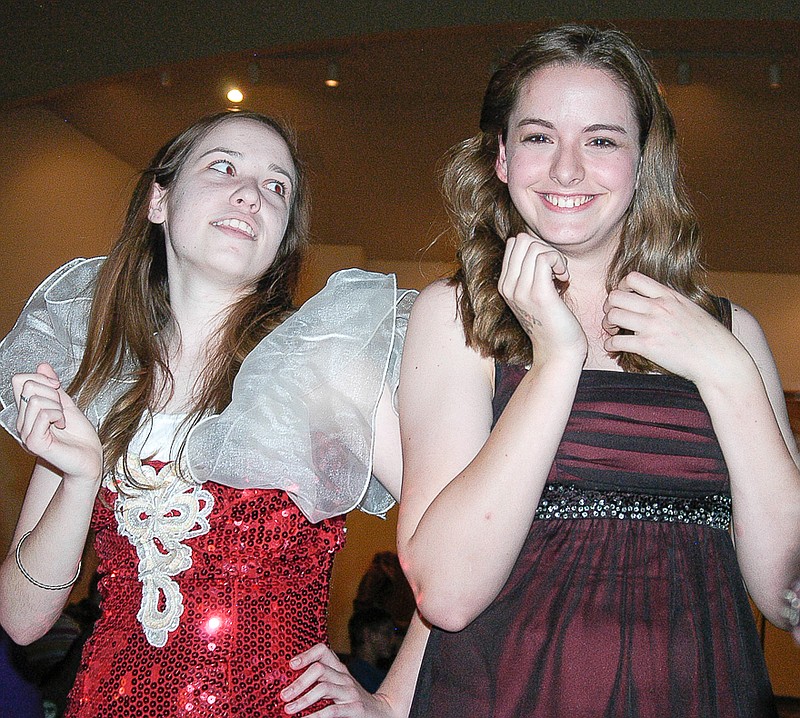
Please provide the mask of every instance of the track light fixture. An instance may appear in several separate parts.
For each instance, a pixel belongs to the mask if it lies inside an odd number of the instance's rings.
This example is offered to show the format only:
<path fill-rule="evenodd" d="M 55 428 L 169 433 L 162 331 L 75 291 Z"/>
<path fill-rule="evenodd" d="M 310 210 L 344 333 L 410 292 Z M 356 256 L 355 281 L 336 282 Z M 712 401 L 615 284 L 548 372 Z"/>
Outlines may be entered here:
<path fill-rule="evenodd" d="M 335 88 L 339 86 L 339 64 L 335 61 L 331 61 L 328 65 L 325 81 L 325 85 L 332 88 Z"/>
<path fill-rule="evenodd" d="M 685 59 L 681 59 L 678 63 L 677 68 L 677 84 L 683 86 L 691 85 L 692 80 L 692 69 L 689 61 Z"/>
<path fill-rule="evenodd" d="M 259 62 L 256 60 L 252 60 L 247 67 L 247 72 L 248 80 L 250 85 L 256 85 L 260 83 L 261 79 L 261 68 Z"/>
<path fill-rule="evenodd" d="M 768 66 L 768 79 L 770 88 L 775 89 L 779 89 L 782 83 L 781 72 L 781 66 L 776 60 Z"/>

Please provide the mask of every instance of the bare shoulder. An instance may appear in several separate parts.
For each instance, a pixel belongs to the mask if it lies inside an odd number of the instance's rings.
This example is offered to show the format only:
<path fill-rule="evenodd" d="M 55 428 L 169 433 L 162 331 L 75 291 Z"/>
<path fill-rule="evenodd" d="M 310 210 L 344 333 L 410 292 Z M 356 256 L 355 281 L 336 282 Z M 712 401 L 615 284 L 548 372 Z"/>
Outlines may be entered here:
<path fill-rule="evenodd" d="M 458 306 L 458 288 L 446 280 L 438 280 L 424 289 L 415 301 L 409 323 L 408 332 L 404 354 L 404 365 L 407 371 L 412 369 L 405 359 L 422 359 L 422 364 L 446 365 L 451 372 L 459 367 L 484 373 L 487 365 L 492 365 L 492 360 L 484 357 L 468 346 Z"/>
<path fill-rule="evenodd" d="M 760 358 L 766 356 L 772 357 L 765 334 L 757 319 L 747 309 L 731 302 L 732 316 L 732 333 L 760 365 Z"/>
<path fill-rule="evenodd" d="M 444 279 L 433 282 L 421 291 L 412 308 L 412 315 L 417 323 L 426 323 L 447 324 L 461 328 L 457 303 L 457 287 Z"/>
<path fill-rule="evenodd" d="M 800 465 L 800 454 L 790 425 L 781 378 L 766 337 L 757 319 L 749 311 L 732 303 L 732 331 L 751 356 L 761 376 L 762 381 L 780 429 L 789 450 L 796 464 Z"/>
<path fill-rule="evenodd" d="M 757 319 L 746 308 L 731 302 L 732 318 L 732 330 L 735 336 L 741 340 L 754 337 L 757 338 L 764 338 L 764 333 Z"/>

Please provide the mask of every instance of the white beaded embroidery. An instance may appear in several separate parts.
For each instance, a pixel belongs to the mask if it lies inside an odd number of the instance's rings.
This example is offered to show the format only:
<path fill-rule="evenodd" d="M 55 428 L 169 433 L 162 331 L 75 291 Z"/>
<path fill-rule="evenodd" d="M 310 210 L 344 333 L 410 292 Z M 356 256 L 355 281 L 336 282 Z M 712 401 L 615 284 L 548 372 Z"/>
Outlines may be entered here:
<path fill-rule="evenodd" d="M 730 495 L 718 494 L 687 497 L 653 496 L 630 492 L 588 489 L 577 485 L 548 483 L 544 487 L 540 501 L 534 516 L 536 520 L 605 518 L 656 521 L 705 525 L 727 531 L 730 524 L 732 503 Z"/>
<path fill-rule="evenodd" d="M 128 472 L 141 488 L 132 487 L 118 465 L 117 478 L 122 488 L 119 492 L 110 474 L 104 481 L 106 488 L 118 494 L 114 509 L 120 535 L 125 536 L 135 548 L 139 559 L 138 576 L 142 586 L 142 602 L 137 617 L 150 644 L 162 648 L 166 643 L 169 633 L 177 628 L 183 611 L 183 598 L 177 583 L 171 578 L 192 566 L 192 549 L 181 542 L 206 533 L 210 530 L 208 518 L 214 504 L 213 496 L 199 484 L 191 483 L 178 474 L 175 462 L 168 464 L 157 474 L 153 467 L 142 464 L 137 456 L 128 454 Z"/>

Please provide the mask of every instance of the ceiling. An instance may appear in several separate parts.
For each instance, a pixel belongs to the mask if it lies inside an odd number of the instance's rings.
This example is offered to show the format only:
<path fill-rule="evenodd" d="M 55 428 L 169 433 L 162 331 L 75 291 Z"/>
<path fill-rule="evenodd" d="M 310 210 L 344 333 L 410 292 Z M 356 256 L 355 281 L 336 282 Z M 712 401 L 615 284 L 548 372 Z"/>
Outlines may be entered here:
<path fill-rule="evenodd" d="M 133 167 L 142 168 L 160 144 L 199 116 L 225 107 L 224 89 L 233 82 L 243 87 L 246 107 L 285 117 L 298 129 L 301 147 L 312 172 L 315 241 L 364 245 L 368 258 L 413 259 L 447 228 L 437 189 L 436 168 L 443 151 L 474 132 L 483 89 L 494 65 L 505 52 L 543 26 L 540 22 L 417 29 L 289 43 L 158 65 L 44 91 L 33 97 L 6 100 L 7 107 L 33 102 L 41 104 Z M 687 178 L 708 237 L 708 261 L 713 269 L 736 271 L 800 272 L 796 218 L 800 209 L 799 147 L 800 137 L 800 62 L 797 52 L 800 24 L 797 20 L 654 20 L 617 22 L 650 51 L 678 123 Z M 783 85 L 777 92 L 766 87 L 766 71 L 773 59 L 781 63 Z M 331 61 L 338 62 L 341 84 L 336 90 L 325 87 L 322 80 Z M 440 240 L 424 256 L 430 260 L 451 259 L 452 245 Z M 692 69 L 692 85 L 677 85 L 678 60 L 688 60 Z"/>

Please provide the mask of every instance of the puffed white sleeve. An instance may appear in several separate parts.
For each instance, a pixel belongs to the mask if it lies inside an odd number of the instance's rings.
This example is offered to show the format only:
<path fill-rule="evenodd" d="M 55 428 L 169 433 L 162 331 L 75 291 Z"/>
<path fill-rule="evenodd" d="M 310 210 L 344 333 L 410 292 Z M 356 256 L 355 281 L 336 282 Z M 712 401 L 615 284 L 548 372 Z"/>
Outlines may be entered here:
<path fill-rule="evenodd" d="M 10 332 L 0 343 L 0 425 L 19 441 L 16 425 L 17 411 L 11 384 L 13 374 L 34 372 L 39 363 L 45 361 L 51 364 L 65 387 L 69 384 L 77 371 L 85 349 L 89 316 L 92 305 L 96 276 L 105 258 L 98 257 L 89 259 L 80 258 L 72 260 L 55 271 L 39 285 L 26 304 L 19 318 Z M 95 408 L 90 418 L 97 424 L 100 420 Z"/>
<path fill-rule="evenodd" d="M 238 488 L 269 488 L 285 490 L 312 523 L 358 508 L 381 516 L 395 503 L 392 497 L 372 475 L 372 456 L 377 405 L 385 384 L 394 392 L 399 378 L 399 361 L 408 316 L 416 292 L 397 289 L 394 276 L 352 269 L 334 273 L 324 288 L 257 345 L 245 359 L 233 384 L 232 403 L 220 414 L 203 419 L 188 434 L 185 456 L 190 473 L 198 481 L 210 480 Z"/>

